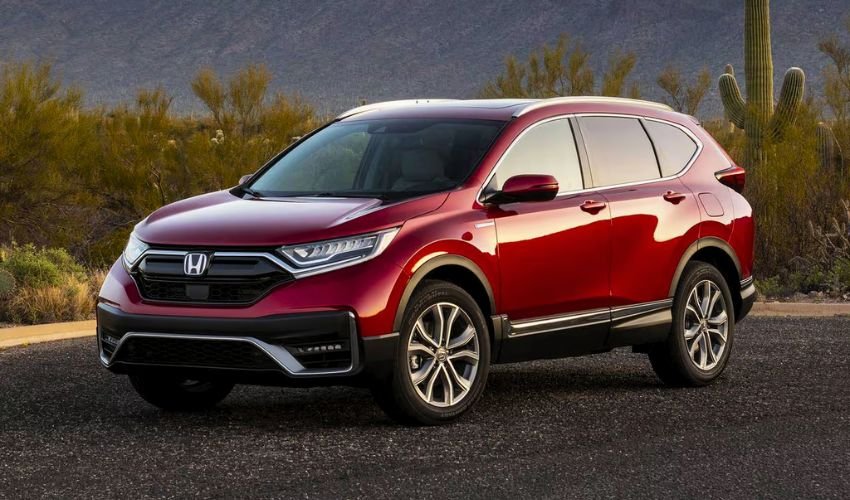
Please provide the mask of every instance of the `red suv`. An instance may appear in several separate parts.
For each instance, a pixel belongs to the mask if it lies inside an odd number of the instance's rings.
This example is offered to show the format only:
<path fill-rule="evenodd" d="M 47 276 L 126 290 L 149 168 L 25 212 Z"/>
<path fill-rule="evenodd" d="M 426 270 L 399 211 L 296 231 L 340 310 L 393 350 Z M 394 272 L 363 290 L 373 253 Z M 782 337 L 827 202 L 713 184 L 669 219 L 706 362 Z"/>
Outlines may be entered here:
<path fill-rule="evenodd" d="M 661 380 L 672 385 L 704 385 L 719 377 L 729 359 L 736 323 L 748 313 L 753 300 L 753 212 L 741 193 L 745 174 L 693 118 L 650 102 L 592 97 L 537 100 L 401 101 L 364 106 L 350 111 L 295 143 L 233 189 L 202 195 L 161 208 L 137 225 L 121 258 L 114 265 L 101 291 L 97 311 L 100 360 L 112 372 L 126 374 L 145 401 L 166 409 L 189 410 L 210 407 L 224 398 L 236 383 L 288 385 L 366 384 L 389 415 L 403 422 L 433 424 L 451 421 L 469 409 L 483 393 L 491 364 L 591 354 L 626 346 L 647 354 Z"/>

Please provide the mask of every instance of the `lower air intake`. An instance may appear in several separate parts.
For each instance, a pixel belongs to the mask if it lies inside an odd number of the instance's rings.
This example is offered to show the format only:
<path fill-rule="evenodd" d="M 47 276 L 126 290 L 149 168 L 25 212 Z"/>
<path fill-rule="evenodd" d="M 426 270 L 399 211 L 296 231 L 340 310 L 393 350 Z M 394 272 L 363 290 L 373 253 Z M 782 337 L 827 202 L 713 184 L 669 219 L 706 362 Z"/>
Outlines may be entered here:
<path fill-rule="evenodd" d="M 260 370 L 278 370 L 279 366 L 263 351 L 249 342 L 224 340 L 209 340 L 142 337 L 128 338 L 119 351 L 117 361 L 136 364 L 182 366 Z"/>

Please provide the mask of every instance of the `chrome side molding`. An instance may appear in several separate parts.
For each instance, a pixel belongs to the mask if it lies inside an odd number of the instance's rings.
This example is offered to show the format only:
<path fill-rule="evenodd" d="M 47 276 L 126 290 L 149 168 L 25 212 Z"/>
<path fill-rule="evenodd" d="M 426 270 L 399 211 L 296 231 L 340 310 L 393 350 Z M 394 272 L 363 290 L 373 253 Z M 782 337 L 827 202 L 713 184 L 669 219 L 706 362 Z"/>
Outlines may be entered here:
<path fill-rule="evenodd" d="M 528 320 L 524 320 L 515 322 L 509 322 L 510 326 L 508 336 L 509 338 L 540 334 L 589 326 L 603 323 L 610 322 L 610 310 L 605 308 L 564 315 L 552 316 Z"/>
<path fill-rule="evenodd" d="M 613 308 L 603 308 L 576 312 L 565 315 L 550 316 L 517 321 L 509 321 L 509 331 L 507 337 L 511 338 L 563 331 L 603 324 L 610 324 L 612 328 L 628 328 L 648 326 L 672 322 L 671 312 L 673 303 L 673 298 Z"/>

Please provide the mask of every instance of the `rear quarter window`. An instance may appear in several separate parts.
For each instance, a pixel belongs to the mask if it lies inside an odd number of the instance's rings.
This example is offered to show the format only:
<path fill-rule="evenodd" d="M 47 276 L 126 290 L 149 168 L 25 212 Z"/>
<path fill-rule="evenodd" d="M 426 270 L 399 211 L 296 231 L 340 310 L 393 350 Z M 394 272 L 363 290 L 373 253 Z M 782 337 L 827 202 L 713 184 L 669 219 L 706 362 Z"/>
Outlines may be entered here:
<path fill-rule="evenodd" d="M 698 147 L 692 138 L 678 127 L 660 122 L 645 120 L 644 124 L 655 146 L 662 175 L 665 177 L 674 175 L 682 171 L 690 162 L 697 151 Z"/>
<path fill-rule="evenodd" d="M 660 173 L 653 146 L 639 120 L 635 118 L 613 117 L 583 117 L 579 119 L 581 129 L 588 155 L 594 185 L 598 187 L 651 180 L 660 178 Z"/>

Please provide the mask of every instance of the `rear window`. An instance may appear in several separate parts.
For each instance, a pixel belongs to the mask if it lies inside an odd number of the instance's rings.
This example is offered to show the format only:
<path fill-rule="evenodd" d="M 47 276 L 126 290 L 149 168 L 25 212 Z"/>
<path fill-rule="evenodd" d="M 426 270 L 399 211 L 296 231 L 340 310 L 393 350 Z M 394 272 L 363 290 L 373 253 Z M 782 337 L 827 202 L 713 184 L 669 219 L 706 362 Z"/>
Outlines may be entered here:
<path fill-rule="evenodd" d="M 579 119 L 582 133 L 587 151 L 594 185 L 598 187 L 634 182 L 651 180 L 660 178 L 660 172 L 652 144 L 638 119 L 617 117 L 584 117 Z"/>
<path fill-rule="evenodd" d="M 698 149 L 697 145 L 691 137 L 679 128 L 665 123 L 645 120 L 644 124 L 655 146 L 662 174 L 665 177 L 674 175 L 682 171 L 689 163 Z"/>

